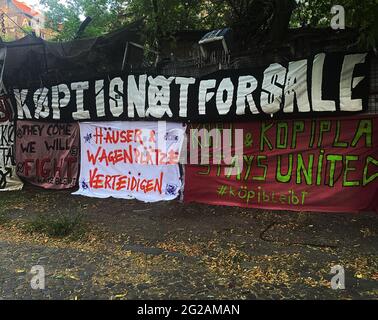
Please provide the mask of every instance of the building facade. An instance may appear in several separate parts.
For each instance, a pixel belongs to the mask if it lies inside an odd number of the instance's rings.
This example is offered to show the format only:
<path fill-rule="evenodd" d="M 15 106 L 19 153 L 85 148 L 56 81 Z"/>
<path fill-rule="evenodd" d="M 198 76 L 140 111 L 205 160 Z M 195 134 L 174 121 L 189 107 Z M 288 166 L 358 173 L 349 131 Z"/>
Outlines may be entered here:
<path fill-rule="evenodd" d="M 51 39 L 56 33 L 52 30 L 44 27 L 45 17 L 42 12 L 21 1 L 13 0 L 0 0 L 0 35 L 3 41 L 10 41 L 19 39 L 25 36 L 25 32 L 22 31 L 21 28 L 28 32 L 34 32 L 36 36 L 46 40 Z"/>

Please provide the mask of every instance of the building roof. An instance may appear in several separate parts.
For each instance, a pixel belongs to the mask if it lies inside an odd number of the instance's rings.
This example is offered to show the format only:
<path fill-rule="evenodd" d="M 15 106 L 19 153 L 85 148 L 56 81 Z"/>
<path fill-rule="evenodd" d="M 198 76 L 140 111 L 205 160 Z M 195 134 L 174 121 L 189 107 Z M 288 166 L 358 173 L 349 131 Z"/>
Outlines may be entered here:
<path fill-rule="evenodd" d="M 42 14 L 39 11 L 34 9 L 29 5 L 21 1 L 13 0 L 12 1 L 12 3 L 20 10 L 24 13 L 32 17 Z"/>

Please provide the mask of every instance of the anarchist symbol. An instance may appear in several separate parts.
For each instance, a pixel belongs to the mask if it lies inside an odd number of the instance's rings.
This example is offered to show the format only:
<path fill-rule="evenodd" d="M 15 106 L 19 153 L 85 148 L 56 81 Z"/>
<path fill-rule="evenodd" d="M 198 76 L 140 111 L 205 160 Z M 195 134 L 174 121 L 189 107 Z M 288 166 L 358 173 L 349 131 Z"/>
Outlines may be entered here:
<path fill-rule="evenodd" d="M 177 185 L 168 183 L 166 186 L 166 194 L 169 195 L 175 195 L 176 193 L 176 191 L 178 187 Z"/>

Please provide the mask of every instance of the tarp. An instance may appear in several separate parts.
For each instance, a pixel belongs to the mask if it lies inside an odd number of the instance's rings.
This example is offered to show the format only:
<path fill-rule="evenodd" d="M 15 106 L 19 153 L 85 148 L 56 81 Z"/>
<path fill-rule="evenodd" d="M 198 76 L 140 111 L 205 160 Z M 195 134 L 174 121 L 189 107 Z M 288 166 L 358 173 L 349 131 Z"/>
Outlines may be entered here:
<path fill-rule="evenodd" d="M 46 41 L 40 38 L 30 35 L 15 41 L 2 43 L 8 50 L 3 79 L 7 89 L 14 87 L 28 87 L 50 85 L 65 82 L 84 77 L 91 77 L 108 72 L 112 73 L 121 71 L 126 45 L 127 41 L 139 43 L 139 34 L 134 26 L 129 26 L 103 36 L 92 38 L 79 39 L 63 42 L 58 42 Z"/>

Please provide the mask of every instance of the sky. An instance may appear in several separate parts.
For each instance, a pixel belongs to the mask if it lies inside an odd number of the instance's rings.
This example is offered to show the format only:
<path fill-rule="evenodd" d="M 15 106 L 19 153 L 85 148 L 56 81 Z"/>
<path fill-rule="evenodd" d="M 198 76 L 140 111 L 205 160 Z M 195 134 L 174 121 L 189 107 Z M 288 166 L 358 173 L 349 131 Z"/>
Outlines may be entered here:
<path fill-rule="evenodd" d="M 39 4 L 39 0 L 20 0 L 30 5 L 37 6 L 38 8 Z"/>
<path fill-rule="evenodd" d="M 39 9 L 43 9 L 42 5 L 40 4 L 40 0 L 18 0 L 21 1 L 33 6 L 38 9 L 39 7 Z M 85 18 L 85 16 L 80 15 L 79 17 L 82 22 Z M 59 0 L 60 3 L 64 3 L 67 1 L 65 0 Z"/>

